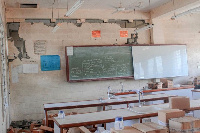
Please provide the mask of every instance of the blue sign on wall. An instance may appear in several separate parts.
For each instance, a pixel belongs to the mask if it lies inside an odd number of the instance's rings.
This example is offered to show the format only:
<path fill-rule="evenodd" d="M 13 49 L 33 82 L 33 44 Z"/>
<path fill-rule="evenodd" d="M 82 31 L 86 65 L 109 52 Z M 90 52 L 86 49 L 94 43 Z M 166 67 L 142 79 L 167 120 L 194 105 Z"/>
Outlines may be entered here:
<path fill-rule="evenodd" d="M 41 62 L 41 70 L 43 71 L 47 71 L 60 70 L 60 56 L 58 55 L 42 55 L 40 56 Z"/>

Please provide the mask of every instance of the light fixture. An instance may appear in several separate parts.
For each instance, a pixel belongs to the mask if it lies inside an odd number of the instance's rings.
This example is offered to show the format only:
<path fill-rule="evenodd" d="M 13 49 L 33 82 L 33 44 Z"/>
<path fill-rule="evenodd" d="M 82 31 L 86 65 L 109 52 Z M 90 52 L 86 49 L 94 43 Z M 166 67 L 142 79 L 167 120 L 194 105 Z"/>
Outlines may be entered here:
<path fill-rule="evenodd" d="M 150 24 L 142 28 L 136 29 L 135 29 L 133 33 L 137 33 L 141 31 L 147 30 L 153 28 L 154 24 Z"/>
<path fill-rule="evenodd" d="M 131 38 L 127 38 L 127 44 L 138 44 L 137 40 L 138 38 L 138 32 L 139 32 L 153 28 L 154 24 L 150 24 L 148 25 L 138 29 L 135 29 L 133 33 L 131 34 Z"/>
<path fill-rule="evenodd" d="M 53 28 L 52 33 L 56 32 L 60 27 L 61 25 L 61 23 L 57 23 L 55 27 Z"/>
<path fill-rule="evenodd" d="M 197 7 L 189 10 L 176 15 L 172 16 L 171 19 L 174 20 L 179 17 L 192 13 L 199 10 L 200 8 L 200 7 Z"/>
<path fill-rule="evenodd" d="M 66 12 L 65 16 L 68 17 L 69 16 L 79 8 L 80 8 L 80 6 L 85 2 L 83 0 L 80 0 L 76 1 L 76 3 L 71 7 L 73 8 L 71 8 Z"/>

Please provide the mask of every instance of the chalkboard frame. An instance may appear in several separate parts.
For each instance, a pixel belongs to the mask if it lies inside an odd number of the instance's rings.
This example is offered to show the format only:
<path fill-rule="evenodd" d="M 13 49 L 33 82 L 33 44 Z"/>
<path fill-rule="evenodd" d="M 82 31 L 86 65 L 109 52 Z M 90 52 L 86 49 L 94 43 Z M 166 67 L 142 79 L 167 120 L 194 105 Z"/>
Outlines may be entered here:
<path fill-rule="evenodd" d="M 70 80 L 69 75 L 69 60 L 67 54 L 67 47 L 102 47 L 109 46 L 107 47 L 114 46 L 158 46 L 173 45 L 187 45 L 185 44 L 136 44 L 138 45 L 134 44 L 123 44 L 121 45 L 78 45 L 72 46 L 74 45 L 65 46 L 65 50 L 66 64 L 66 74 L 67 82 L 81 82 L 94 81 L 98 81 L 113 80 L 126 79 L 130 79 L 135 80 L 134 77 L 134 76 L 123 77 L 119 77 L 105 78 L 89 79 L 72 80 Z"/>
<path fill-rule="evenodd" d="M 67 55 L 67 47 L 109 47 L 114 46 L 112 47 L 119 46 L 117 47 L 122 46 L 128 46 L 126 47 L 130 46 L 134 46 L 132 45 L 124 44 L 122 45 L 90 45 L 74 46 L 66 46 L 65 48 L 66 64 L 66 70 L 67 82 L 79 82 L 94 81 L 99 81 L 110 80 L 125 79 L 134 79 L 134 76 L 120 77 L 116 77 L 102 78 L 88 79 L 72 80 L 70 78 L 69 72 L 70 74 L 69 65 L 69 59 Z"/>

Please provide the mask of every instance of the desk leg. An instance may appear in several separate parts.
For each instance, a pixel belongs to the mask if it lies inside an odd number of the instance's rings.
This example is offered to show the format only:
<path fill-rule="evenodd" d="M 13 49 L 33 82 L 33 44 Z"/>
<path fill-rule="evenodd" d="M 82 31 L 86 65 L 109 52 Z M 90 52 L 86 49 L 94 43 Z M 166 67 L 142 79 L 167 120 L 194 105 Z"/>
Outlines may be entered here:
<path fill-rule="evenodd" d="M 48 114 L 46 110 L 45 110 L 46 122 L 46 126 L 48 126 Z"/>
<path fill-rule="evenodd" d="M 105 105 L 103 105 L 103 111 L 105 111 Z"/>
<path fill-rule="evenodd" d="M 169 100 L 167 98 L 165 101 L 164 99 L 164 103 L 169 103 Z"/>
<path fill-rule="evenodd" d="M 142 123 L 142 119 L 144 118 L 139 118 L 140 122 L 141 123 Z"/>
<path fill-rule="evenodd" d="M 104 123 L 104 128 L 106 131 L 106 123 Z"/>
<path fill-rule="evenodd" d="M 63 133 L 63 128 L 60 128 L 60 133 Z"/>

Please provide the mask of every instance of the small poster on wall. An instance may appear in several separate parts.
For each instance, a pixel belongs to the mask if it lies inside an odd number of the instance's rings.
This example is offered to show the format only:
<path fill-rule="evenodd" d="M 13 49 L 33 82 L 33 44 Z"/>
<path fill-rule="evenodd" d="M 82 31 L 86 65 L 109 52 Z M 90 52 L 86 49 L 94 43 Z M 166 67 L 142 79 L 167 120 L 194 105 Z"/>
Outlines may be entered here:
<path fill-rule="evenodd" d="M 38 64 L 23 64 L 23 73 L 38 73 Z"/>
<path fill-rule="evenodd" d="M 46 52 L 46 41 L 44 40 L 36 40 L 34 43 L 34 53 L 40 55 L 44 55 Z"/>
<path fill-rule="evenodd" d="M 99 30 L 96 30 L 92 31 L 92 37 L 96 38 L 100 38 L 101 36 L 101 31 Z"/>
<path fill-rule="evenodd" d="M 128 31 L 120 31 L 120 37 L 128 37 Z"/>
<path fill-rule="evenodd" d="M 42 55 L 40 56 L 41 62 L 41 71 L 47 71 L 60 70 L 60 56 L 58 55 Z"/>

